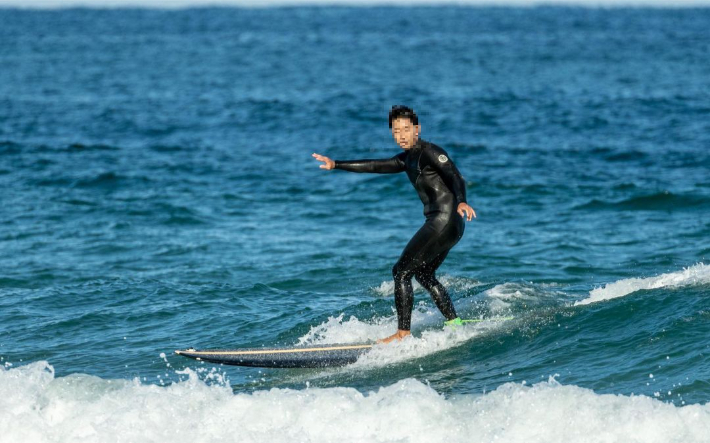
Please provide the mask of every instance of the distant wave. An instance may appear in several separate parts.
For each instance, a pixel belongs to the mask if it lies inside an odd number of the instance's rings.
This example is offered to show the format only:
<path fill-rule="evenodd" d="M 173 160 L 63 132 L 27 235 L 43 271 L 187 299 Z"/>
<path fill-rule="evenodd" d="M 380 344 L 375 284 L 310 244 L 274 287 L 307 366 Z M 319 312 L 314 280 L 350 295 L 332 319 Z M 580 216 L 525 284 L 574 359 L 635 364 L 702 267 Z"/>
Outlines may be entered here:
<path fill-rule="evenodd" d="M 59 442 L 91 441 L 97 443 L 121 440 L 137 443 L 163 441 L 177 442 L 238 441 L 243 443 L 273 441 L 330 442 L 337 439 L 347 442 L 452 442 L 500 441 L 509 443 L 528 442 L 572 442 L 581 443 L 605 441 L 659 443 L 675 442 L 694 443 L 706 442 L 710 418 L 710 404 L 678 406 L 642 395 L 596 394 L 593 390 L 558 383 L 554 377 L 538 383 L 507 383 L 483 395 L 460 394 L 448 399 L 421 381 L 408 378 L 366 393 L 348 387 L 258 390 L 252 393 L 234 393 L 226 380 L 213 372 L 203 376 L 189 369 L 179 372 L 184 380 L 167 386 L 145 384 L 138 380 L 107 380 L 83 374 L 56 378 L 53 367 L 44 360 L 16 368 L 0 368 L 0 420 L 4 441 Z"/>
<path fill-rule="evenodd" d="M 575 305 L 584 305 L 600 301 L 608 300 L 624 296 L 640 290 L 656 289 L 667 287 L 679 287 L 700 284 L 710 284 L 710 266 L 706 265 L 702 263 L 698 263 L 681 271 L 659 275 L 654 277 L 644 278 L 632 278 L 619 280 L 615 282 L 607 284 L 602 287 L 593 289 L 589 294 L 588 298 L 576 302 Z"/>
<path fill-rule="evenodd" d="M 104 8 L 132 7 L 173 9 L 180 8 L 220 6 L 249 7 L 263 7 L 325 5 L 359 6 L 388 5 L 405 6 L 428 5 L 494 6 L 531 6 L 550 5 L 600 7 L 695 7 L 710 6 L 710 0 L 282 0 L 281 0 L 0 0 L 0 7 L 37 8 L 60 8 L 81 7 Z"/>
<path fill-rule="evenodd" d="M 659 192 L 648 195 L 640 195 L 619 201 L 613 202 L 594 199 L 584 204 L 575 207 L 575 209 L 596 210 L 660 210 L 671 211 L 683 209 L 696 209 L 710 207 L 710 199 L 702 195 L 684 194 L 676 194 L 669 192 Z"/>

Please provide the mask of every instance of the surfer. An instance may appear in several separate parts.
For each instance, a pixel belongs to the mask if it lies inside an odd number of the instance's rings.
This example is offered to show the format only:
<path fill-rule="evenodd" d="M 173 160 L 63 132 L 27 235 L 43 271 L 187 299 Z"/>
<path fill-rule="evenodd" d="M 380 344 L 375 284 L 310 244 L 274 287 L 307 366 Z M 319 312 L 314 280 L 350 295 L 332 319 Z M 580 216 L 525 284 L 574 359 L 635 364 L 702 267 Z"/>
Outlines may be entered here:
<path fill-rule="evenodd" d="M 450 250 L 463 236 L 465 219 L 469 221 L 477 215 L 472 207 L 467 204 L 465 182 L 458 169 L 448 155 L 442 148 L 419 138 L 421 130 L 416 113 L 406 106 L 394 106 L 389 113 L 389 125 L 396 143 L 405 151 L 387 159 L 372 159 L 345 161 L 331 159 L 313 152 L 313 158 L 323 163 L 320 168 L 329 170 L 338 169 L 354 172 L 381 173 L 393 173 L 406 172 L 424 206 L 425 223 L 407 244 L 392 271 L 394 281 L 395 303 L 398 319 L 398 332 L 377 342 L 384 343 L 402 339 L 410 334 L 413 301 L 412 276 L 430 293 L 438 308 L 449 322 L 459 320 L 447 290 L 435 277 L 435 272 L 442 263 Z"/>

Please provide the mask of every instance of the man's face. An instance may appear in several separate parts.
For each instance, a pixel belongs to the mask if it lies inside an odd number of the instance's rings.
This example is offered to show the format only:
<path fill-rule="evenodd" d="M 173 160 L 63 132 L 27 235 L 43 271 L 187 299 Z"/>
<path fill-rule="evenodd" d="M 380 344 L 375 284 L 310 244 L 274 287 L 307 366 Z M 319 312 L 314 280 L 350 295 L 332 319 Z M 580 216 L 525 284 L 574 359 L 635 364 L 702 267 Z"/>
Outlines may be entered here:
<path fill-rule="evenodd" d="M 397 118 L 392 123 L 392 134 L 397 144 L 403 149 L 410 149 L 416 144 L 420 130 L 420 125 L 415 125 L 407 118 Z"/>

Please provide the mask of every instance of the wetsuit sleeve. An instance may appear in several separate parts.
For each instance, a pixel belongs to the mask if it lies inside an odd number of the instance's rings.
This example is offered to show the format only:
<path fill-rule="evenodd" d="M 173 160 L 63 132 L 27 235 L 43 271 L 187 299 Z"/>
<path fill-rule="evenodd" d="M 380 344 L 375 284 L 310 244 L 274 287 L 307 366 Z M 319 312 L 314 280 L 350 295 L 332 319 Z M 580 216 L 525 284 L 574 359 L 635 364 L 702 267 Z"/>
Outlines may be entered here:
<path fill-rule="evenodd" d="M 430 145 L 430 149 L 424 151 L 426 157 L 427 163 L 439 173 L 445 183 L 454 194 L 457 206 L 460 203 L 467 203 L 466 196 L 466 186 L 465 181 L 458 169 L 444 149 L 434 145 Z"/>
<path fill-rule="evenodd" d="M 335 169 L 341 169 L 346 171 L 364 173 L 397 173 L 405 170 L 405 164 L 404 160 L 406 153 L 401 153 L 389 159 L 368 159 L 347 161 L 339 160 L 335 160 Z"/>

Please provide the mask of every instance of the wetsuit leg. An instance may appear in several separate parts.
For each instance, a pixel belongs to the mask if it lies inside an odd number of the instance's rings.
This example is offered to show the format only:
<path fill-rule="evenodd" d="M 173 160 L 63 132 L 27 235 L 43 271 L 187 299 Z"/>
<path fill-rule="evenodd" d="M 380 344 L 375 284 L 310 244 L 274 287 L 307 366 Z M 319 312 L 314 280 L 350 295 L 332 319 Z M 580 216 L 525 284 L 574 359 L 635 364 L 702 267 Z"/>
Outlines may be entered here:
<path fill-rule="evenodd" d="M 413 292 L 411 278 L 419 272 L 426 284 L 425 288 L 431 292 L 438 306 L 447 318 L 453 313 L 455 319 L 455 312 L 447 293 L 441 284 L 434 277 L 434 272 L 441 263 L 450 249 L 456 244 L 463 234 L 463 219 L 456 214 L 452 216 L 432 217 L 421 227 L 407 245 L 392 270 L 395 289 L 395 303 L 398 315 L 398 330 L 411 330 L 411 315 L 413 304 Z"/>
<path fill-rule="evenodd" d="M 435 272 L 444 260 L 448 254 L 448 250 L 439 255 L 431 262 L 415 271 L 415 278 L 419 284 L 429 292 L 436 305 L 447 320 L 451 320 L 458 317 L 450 297 L 445 287 L 436 279 Z"/>
<path fill-rule="evenodd" d="M 398 330 L 410 330 L 411 318 L 411 313 L 413 306 L 413 290 L 411 280 L 415 271 L 425 263 L 422 257 L 422 253 L 431 248 L 437 237 L 436 232 L 430 224 L 425 223 L 412 238 L 405 248 L 396 264 L 393 266 L 392 271 L 394 282 L 395 304 L 398 317 Z"/>

